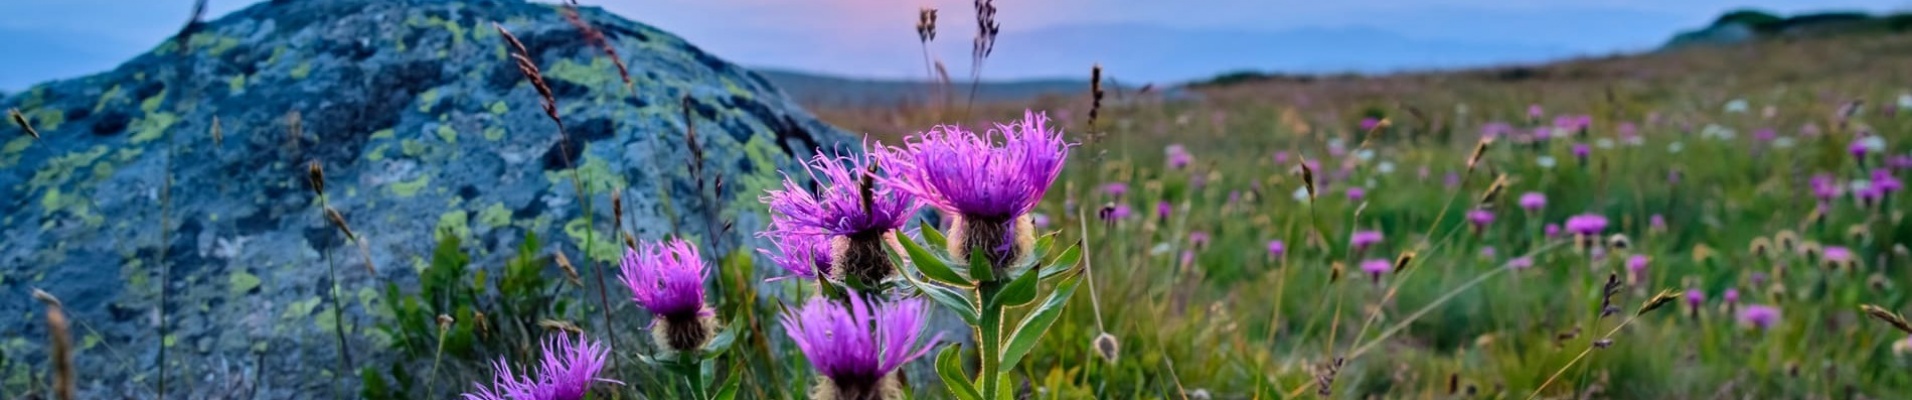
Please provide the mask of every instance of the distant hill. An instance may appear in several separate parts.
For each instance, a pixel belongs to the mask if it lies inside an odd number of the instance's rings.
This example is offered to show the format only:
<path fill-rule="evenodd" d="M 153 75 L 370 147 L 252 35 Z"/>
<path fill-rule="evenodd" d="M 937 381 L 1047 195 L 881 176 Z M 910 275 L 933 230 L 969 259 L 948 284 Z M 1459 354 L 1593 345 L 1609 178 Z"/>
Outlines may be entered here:
<path fill-rule="evenodd" d="M 757 73 L 785 92 L 789 97 L 809 107 L 860 107 L 903 104 L 920 104 L 926 102 L 937 85 L 925 81 L 885 79 L 859 79 L 802 72 L 768 69 L 756 69 Z M 982 82 L 976 89 L 976 102 L 1026 101 L 1045 95 L 1085 94 L 1090 91 L 1087 76 L 1081 79 L 1043 79 L 991 82 Z M 966 79 L 952 77 L 958 81 L 950 83 L 954 98 L 960 101 L 968 96 L 970 85 Z"/>
<path fill-rule="evenodd" d="M 1786 17 L 1759 10 L 1738 10 L 1724 14 L 1706 27 L 1681 33 L 1672 38 L 1664 47 L 1669 49 L 1693 46 L 1733 44 L 1756 40 L 1815 37 L 1831 37 L 1849 35 L 1877 35 L 1912 31 L 1912 12 L 1877 15 L 1860 12 L 1825 12 L 1802 14 Z"/>

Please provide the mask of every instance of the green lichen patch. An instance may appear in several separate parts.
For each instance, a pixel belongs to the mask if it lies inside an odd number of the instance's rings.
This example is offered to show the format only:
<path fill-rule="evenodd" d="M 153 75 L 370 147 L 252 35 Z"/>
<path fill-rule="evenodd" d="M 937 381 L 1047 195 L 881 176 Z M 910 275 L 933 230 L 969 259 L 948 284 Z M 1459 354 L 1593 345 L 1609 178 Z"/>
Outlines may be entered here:
<path fill-rule="evenodd" d="M 240 269 L 235 269 L 228 276 L 228 285 L 233 296 L 238 296 L 246 294 L 257 288 L 261 285 L 261 281 L 259 277 Z"/>
<path fill-rule="evenodd" d="M 164 112 L 149 113 L 146 117 L 136 120 L 131 124 L 131 128 L 135 133 L 129 140 L 131 144 L 141 144 L 161 138 L 168 128 L 180 121 L 177 115 Z"/>
<path fill-rule="evenodd" d="M 495 228 L 508 225 L 511 221 L 511 212 L 506 208 L 502 202 L 497 202 L 479 212 L 479 222 L 489 228 Z"/>
<path fill-rule="evenodd" d="M 429 184 L 430 180 L 430 175 L 422 175 L 412 180 L 391 183 L 386 186 L 392 194 L 400 198 L 409 198 L 415 196 L 419 191 Z"/>
<path fill-rule="evenodd" d="M 434 232 L 440 234 L 451 234 L 463 240 L 469 240 L 471 236 L 471 231 L 469 225 L 469 217 L 466 211 L 460 210 L 453 210 L 440 215 L 437 225 L 435 227 Z"/>
<path fill-rule="evenodd" d="M 437 136 L 443 141 L 452 144 L 457 144 L 457 131 L 449 124 L 440 124 L 436 130 Z"/>

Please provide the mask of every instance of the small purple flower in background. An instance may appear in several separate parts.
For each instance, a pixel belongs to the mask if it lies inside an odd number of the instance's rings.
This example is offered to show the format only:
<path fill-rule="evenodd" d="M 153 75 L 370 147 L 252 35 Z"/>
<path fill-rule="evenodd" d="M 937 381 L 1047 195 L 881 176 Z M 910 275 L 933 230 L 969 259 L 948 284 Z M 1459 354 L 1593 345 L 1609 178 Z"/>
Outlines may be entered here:
<path fill-rule="evenodd" d="M 502 357 L 494 363 L 495 375 L 491 386 L 474 383 L 476 391 L 461 395 L 464 400 L 580 400 L 585 398 L 594 384 L 600 382 L 618 384 L 622 382 L 597 377 L 608 356 L 608 349 L 598 343 L 581 337 L 574 342 L 567 334 L 557 334 L 542 343 L 543 360 L 536 369 L 526 366 L 522 375 L 512 371 L 510 366 Z"/>
<path fill-rule="evenodd" d="M 1537 120 L 1544 115 L 1544 110 L 1541 105 L 1537 104 L 1531 104 L 1527 109 L 1527 115 L 1530 120 Z"/>
<path fill-rule="evenodd" d="M 1584 143 L 1575 143 L 1571 149 L 1572 154 L 1583 163 L 1590 156 L 1591 148 L 1590 146 Z"/>
<path fill-rule="evenodd" d="M 1861 208 L 1870 208 L 1875 205 L 1880 204 L 1886 194 L 1880 187 L 1869 182 L 1855 181 L 1854 185 L 1855 187 L 1852 193 L 1855 200 Z M 1862 185 L 1864 187 L 1857 187 Z"/>
<path fill-rule="evenodd" d="M 1843 188 L 1835 180 L 1831 174 L 1822 173 L 1815 175 L 1809 179 L 1809 185 L 1815 198 L 1819 199 L 1822 203 L 1831 201 L 1840 197 L 1843 193 Z"/>
<path fill-rule="evenodd" d="M 1666 229 L 1666 219 L 1660 214 L 1652 214 L 1649 218 L 1649 230 L 1652 232 L 1664 232 Z"/>
<path fill-rule="evenodd" d="M 1199 249 L 1206 248 L 1210 241 L 1210 237 L 1209 234 L 1203 231 L 1194 231 L 1189 233 L 1188 239 L 1192 248 Z"/>
<path fill-rule="evenodd" d="M 1534 260 L 1530 257 L 1523 256 L 1512 259 L 1507 262 L 1507 267 L 1511 269 L 1520 270 L 1528 269 L 1534 267 Z"/>
<path fill-rule="evenodd" d="M 1046 214 L 1038 213 L 1030 213 L 1032 224 L 1037 230 L 1045 230 L 1050 226 L 1051 220 Z"/>
<path fill-rule="evenodd" d="M 1689 289 L 1685 294 L 1685 300 L 1688 306 L 1696 312 L 1698 308 L 1704 303 L 1706 296 L 1704 292 L 1698 289 Z"/>
<path fill-rule="evenodd" d="M 1739 322 L 1745 325 L 1761 329 L 1770 329 L 1777 321 L 1780 316 L 1780 310 L 1775 307 L 1767 305 L 1750 305 L 1742 309 L 1738 314 Z"/>
<path fill-rule="evenodd" d="M 1848 147 L 1848 151 L 1856 158 L 1862 159 L 1865 158 L 1869 150 L 1863 138 L 1851 141 Z"/>
<path fill-rule="evenodd" d="M 1629 257 L 1626 263 L 1626 267 L 1636 283 L 1645 280 L 1645 271 L 1650 260 L 1648 256 L 1636 254 Z"/>
<path fill-rule="evenodd" d="M 1381 124 L 1381 120 L 1371 117 L 1364 117 L 1359 122 L 1359 128 L 1363 131 L 1371 131 L 1377 129 Z"/>
<path fill-rule="evenodd" d="M 1196 256 L 1194 250 L 1184 250 L 1180 253 L 1180 265 L 1185 266 L 1190 266 L 1194 265 Z"/>
<path fill-rule="evenodd" d="M 1510 135 L 1516 130 L 1513 126 L 1504 122 L 1495 121 L 1483 125 L 1481 129 L 1481 136 L 1485 139 L 1496 139 L 1502 136 Z"/>
<path fill-rule="evenodd" d="M 973 249 L 987 252 L 992 263 L 999 268 L 1008 266 L 1030 253 L 1034 244 L 1033 222 L 1027 216 L 1044 196 L 1062 170 L 1072 145 L 1063 140 L 1061 131 L 1048 127 L 1046 115 L 1027 111 L 1023 119 L 980 134 L 952 126 L 940 126 L 912 138 L 905 149 L 890 149 L 877 159 L 891 175 L 882 179 L 898 190 L 909 193 L 955 217 L 950 224 L 950 253 L 961 260 Z M 993 143 L 992 136 L 1002 135 L 1002 144 Z"/>
<path fill-rule="evenodd" d="M 1480 256 L 1486 259 L 1490 259 L 1494 258 L 1497 254 L 1497 249 L 1492 246 L 1485 246 L 1480 249 Z"/>
<path fill-rule="evenodd" d="M 1359 267 L 1364 272 L 1368 273 L 1377 285 L 1380 281 L 1381 275 L 1392 268 L 1392 264 L 1389 260 L 1383 259 L 1368 259 L 1361 262 Z"/>
<path fill-rule="evenodd" d="M 1520 196 L 1518 200 L 1519 206 L 1530 212 L 1538 211 L 1546 205 L 1546 198 L 1544 194 L 1536 192 L 1526 192 Z"/>
<path fill-rule="evenodd" d="M 1186 151 L 1185 147 L 1179 144 L 1172 144 L 1164 148 L 1169 166 L 1173 169 L 1185 169 L 1192 161 L 1192 155 Z"/>
<path fill-rule="evenodd" d="M 1364 250 L 1371 246 L 1379 243 L 1383 240 L 1383 236 L 1381 232 L 1372 230 L 1355 231 L 1351 236 L 1350 242 L 1357 252 Z"/>
<path fill-rule="evenodd" d="M 1589 213 L 1573 216 L 1568 219 L 1565 224 L 1566 230 L 1578 235 L 1589 236 L 1595 236 L 1603 232 L 1606 228 L 1608 224 L 1608 220 L 1602 215 Z"/>
<path fill-rule="evenodd" d="M 1826 246 L 1823 250 L 1823 256 L 1826 262 L 1835 265 L 1845 265 L 1854 261 L 1855 257 L 1853 252 L 1849 248 L 1841 246 Z"/>
<path fill-rule="evenodd" d="M 1454 172 L 1448 172 L 1444 178 L 1444 182 L 1445 186 L 1449 188 L 1453 188 L 1459 186 L 1460 182 L 1460 177 L 1458 173 Z"/>
<path fill-rule="evenodd" d="M 1638 133 L 1638 128 L 1633 122 L 1623 122 L 1618 125 L 1617 129 L 1619 137 L 1623 142 L 1632 143 L 1639 143 L 1640 139 Z"/>
<path fill-rule="evenodd" d="M 1800 131 L 1800 135 L 1806 137 L 1814 137 L 1818 136 L 1823 132 L 1816 124 L 1808 123 L 1801 126 Z"/>
<path fill-rule="evenodd" d="M 710 338 L 715 329 L 714 313 L 704 305 L 704 281 L 706 277 L 706 266 L 696 247 L 680 239 L 673 239 L 665 243 L 641 243 L 638 249 L 628 249 L 621 263 L 622 280 L 633 293 L 634 301 L 654 315 L 653 338 L 659 346 L 678 351 L 687 351 L 701 348 Z"/>
<path fill-rule="evenodd" d="M 1728 304 L 1738 304 L 1740 297 L 1740 292 L 1735 288 L 1730 288 L 1725 290 L 1721 297 L 1723 301 Z"/>
<path fill-rule="evenodd" d="M 1283 241 L 1279 240 L 1272 240 L 1267 243 L 1266 248 L 1271 258 L 1281 258 L 1285 253 L 1285 245 Z"/>
<path fill-rule="evenodd" d="M 1274 153 L 1273 158 L 1274 162 L 1278 165 L 1284 165 L 1288 163 L 1290 155 L 1287 151 L 1278 151 Z"/>
<path fill-rule="evenodd" d="M 1101 190 L 1103 193 L 1111 197 L 1119 198 L 1128 192 L 1128 184 L 1121 182 L 1111 182 L 1102 185 Z"/>
<path fill-rule="evenodd" d="M 790 277 L 805 279 L 815 279 L 821 276 L 830 276 L 832 271 L 831 247 L 828 240 L 823 236 L 788 234 L 769 234 L 769 239 L 776 251 L 772 252 L 767 249 L 758 249 L 760 253 L 765 254 L 773 263 L 791 274 L 791 276 L 772 278 L 769 280 L 778 280 Z"/>
<path fill-rule="evenodd" d="M 823 378 L 815 392 L 835 394 L 818 398 L 851 399 L 870 399 L 889 398 L 885 393 L 900 391 L 900 383 L 895 373 L 902 365 L 925 354 L 940 339 L 940 335 L 919 344 L 928 318 L 928 310 L 921 300 L 912 298 L 871 305 L 853 292 L 847 306 L 818 295 L 799 309 L 789 310 L 781 316 L 780 321 L 787 334 Z"/>
<path fill-rule="evenodd" d="M 1169 218 L 1172 215 L 1173 207 L 1168 201 L 1158 201 L 1156 208 L 1156 212 L 1158 219 L 1165 220 Z"/>
<path fill-rule="evenodd" d="M 1467 212 L 1466 216 L 1468 220 L 1473 226 L 1477 233 L 1483 230 L 1495 220 L 1495 216 L 1491 211 L 1484 209 L 1474 209 Z"/>
<path fill-rule="evenodd" d="M 1774 140 L 1777 136 L 1777 130 L 1770 128 L 1759 128 L 1753 132 L 1752 137 L 1759 142 L 1769 142 Z"/>
<path fill-rule="evenodd" d="M 1761 272 L 1754 272 L 1748 275 L 1748 281 L 1751 285 L 1756 287 L 1763 285 L 1767 281 L 1768 277 L 1765 273 Z"/>
<path fill-rule="evenodd" d="M 1907 169 L 1912 168 L 1912 155 L 1894 155 L 1888 158 L 1887 162 L 1887 166 L 1892 169 Z"/>
<path fill-rule="evenodd" d="M 1871 173 L 1871 186 L 1882 193 L 1889 194 L 1903 189 L 1903 182 L 1892 175 L 1892 171 L 1888 169 L 1874 169 Z"/>
<path fill-rule="evenodd" d="M 1551 139 L 1554 134 L 1554 129 L 1556 128 L 1545 126 L 1542 126 L 1534 128 L 1532 135 L 1535 140 L 1540 141 L 1545 141 Z"/>
<path fill-rule="evenodd" d="M 1558 236 L 1561 229 L 1559 225 L 1552 223 L 1547 223 L 1544 227 L 1543 231 L 1546 237 L 1552 238 Z"/>
<path fill-rule="evenodd" d="M 1675 169 L 1673 170 L 1669 170 L 1667 176 L 1667 180 L 1668 184 L 1673 185 L 1679 184 L 1682 178 L 1682 174 L 1680 170 Z"/>
<path fill-rule="evenodd" d="M 1344 191 L 1346 196 L 1350 201 L 1357 202 L 1362 201 L 1365 195 L 1365 190 L 1358 186 L 1349 186 Z"/>
<path fill-rule="evenodd" d="M 1132 208 L 1126 204 L 1114 204 L 1114 205 L 1106 207 L 1100 212 L 1102 219 L 1107 222 L 1112 222 L 1122 220 L 1132 216 L 1133 212 Z"/>

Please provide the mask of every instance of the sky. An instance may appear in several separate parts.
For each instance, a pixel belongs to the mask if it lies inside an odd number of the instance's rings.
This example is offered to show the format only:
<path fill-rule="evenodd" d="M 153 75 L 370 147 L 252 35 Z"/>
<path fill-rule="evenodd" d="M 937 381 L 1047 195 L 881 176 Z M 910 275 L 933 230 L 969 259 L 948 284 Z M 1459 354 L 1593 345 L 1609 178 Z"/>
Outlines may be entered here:
<path fill-rule="evenodd" d="M 1726 10 L 1751 7 L 1783 13 L 1829 10 L 1890 11 L 1912 9 L 1910 0 L 1033 0 L 998 0 L 999 50 L 982 70 L 985 80 L 1067 76 L 1099 61 L 1140 80 L 1184 80 L 1234 69 L 1291 69 L 1309 72 L 1338 69 L 1382 71 L 1464 66 L 1647 50 L 1656 47 L 1677 31 L 1703 26 Z M 918 7 L 939 8 L 939 32 L 933 52 L 960 76 L 966 76 L 975 23 L 971 1 L 925 0 L 585 0 L 627 17 L 674 33 L 712 53 L 742 65 L 873 78 L 915 78 L 924 75 L 923 50 L 913 30 Z M 3 0 L 0 9 L 0 54 L 9 54 L 9 62 L 0 63 L 0 91 L 17 91 L 39 81 L 76 77 L 110 68 L 156 45 L 185 21 L 192 0 Z M 240 0 L 211 0 L 209 15 L 215 17 L 254 3 Z M 1421 48 L 1426 54 L 1366 54 L 1358 50 L 1371 44 L 1377 48 Z M 1314 39 L 1343 46 L 1256 46 Z M 1240 39 L 1225 46 L 1196 46 L 1216 40 Z M 1150 46 L 1122 47 L 1135 40 L 1160 41 Z M 1098 36 L 1122 43 L 1094 44 Z M 1169 52 L 1153 59 L 1142 51 Z"/>

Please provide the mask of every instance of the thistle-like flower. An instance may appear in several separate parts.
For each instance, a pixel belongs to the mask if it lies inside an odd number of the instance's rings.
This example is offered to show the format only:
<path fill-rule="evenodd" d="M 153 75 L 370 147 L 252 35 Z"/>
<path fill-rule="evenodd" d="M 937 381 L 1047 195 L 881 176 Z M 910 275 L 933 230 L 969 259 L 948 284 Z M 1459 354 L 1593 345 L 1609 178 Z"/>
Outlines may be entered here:
<path fill-rule="evenodd" d="M 846 305 L 821 297 L 813 298 L 801 308 L 788 312 L 781 317 L 781 323 L 789 336 L 823 377 L 809 396 L 814 399 L 833 400 L 889 400 L 901 398 L 902 392 L 896 372 L 902 365 L 926 353 L 941 335 L 919 345 L 927 317 L 927 309 L 920 299 L 907 299 L 880 304 L 871 304 L 858 294 L 852 292 Z"/>
<path fill-rule="evenodd" d="M 1383 239 L 1382 233 L 1378 231 L 1368 230 L 1354 232 L 1351 236 L 1350 241 L 1351 246 L 1358 252 L 1362 251 L 1376 244 L 1380 243 Z"/>
<path fill-rule="evenodd" d="M 1520 207 L 1530 212 L 1534 212 L 1539 210 L 1544 207 L 1546 203 L 1546 199 L 1545 195 L 1537 192 L 1528 192 L 1521 195 L 1518 201 Z"/>
<path fill-rule="evenodd" d="M 1768 329 L 1774 325 L 1780 316 L 1780 310 L 1775 307 L 1767 305 L 1748 305 L 1738 313 L 1737 317 L 1742 324 L 1761 329 Z"/>
<path fill-rule="evenodd" d="M 1467 219 L 1473 226 L 1476 232 L 1478 233 L 1484 230 L 1486 226 L 1490 225 L 1494 221 L 1495 216 L 1491 211 L 1484 209 L 1475 209 L 1467 212 Z"/>
<path fill-rule="evenodd" d="M 594 341 L 581 337 L 574 341 L 566 334 L 557 334 L 542 343 L 543 358 L 541 364 L 534 370 L 527 365 L 521 374 L 514 372 L 503 358 L 494 363 L 496 371 L 491 387 L 475 383 L 476 391 L 462 395 L 464 400 L 580 400 L 585 398 L 594 384 L 600 382 L 618 384 L 622 382 L 597 377 L 608 356 L 608 349 Z"/>
<path fill-rule="evenodd" d="M 768 190 L 762 199 L 773 213 L 772 229 L 764 234 L 781 236 L 800 235 L 819 236 L 827 240 L 829 250 L 828 259 L 834 262 L 831 272 L 853 276 L 865 282 L 878 282 L 892 275 L 895 269 L 886 255 L 884 246 L 893 238 L 893 231 L 900 228 L 920 209 L 921 204 L 914 196 L 879 183 L 874 155 L 827 157 L 820 154 L 806 164 L 807 171 L 820 188 L 813 193 L 786 176 L 783 189 Z"/>
<path fill-rule="evenodd" d="M 776 265 L 790 273 L 789 277 L 804 279 L 815 279 L 830 276 L 834 269 L 832 263 L 832 249 L 829 241 L 820 236 L 790 234 L 788 235 L 771 235 L 769 239 L 776 251 L 759 248 L 759 252 L 765 255 Z M 783 276 L 772 280 L 784 279 Z"/>
<path fill-rule="evenodd" d="M 881 179 L 896 189 L 912 194 L 953 216 L 949 240 L 950 252 L 958 259 L 967 259 L 970 251 L 985 251 L 995 268 L 1002 272 L 1032 251 L 1035 236 L 1032 224 L 1027 215 L 1040 200 L 1062 170 L 1071 144 L 1064 141 L 1059 130 L 1048 127 L 1046 116 L 1029 111 L 1021 121 L 1003 125 L 981 135 L 952 126 L 940 126 L 913 138 L 906 148 L 886 151 L 878 160 L 891 175 Z M 992 136 L 1003 136 L 1003 144 L 992 143 Z"/>
<path fill-rule="evenodd" d="M 666 243 L 642 243 L 639 248 L 628 250 L 621 262 L 622 281 L 632 290 L 634 302 L 654 314 L 653 338 L 659 346 L 677 351 L 689 351 L 701 348 L 710 338 L 716 327 L 712 311 L 704 306 L 704 283 L 706 267 L 695 246 L 682 240 L 673 239 Z"/>

